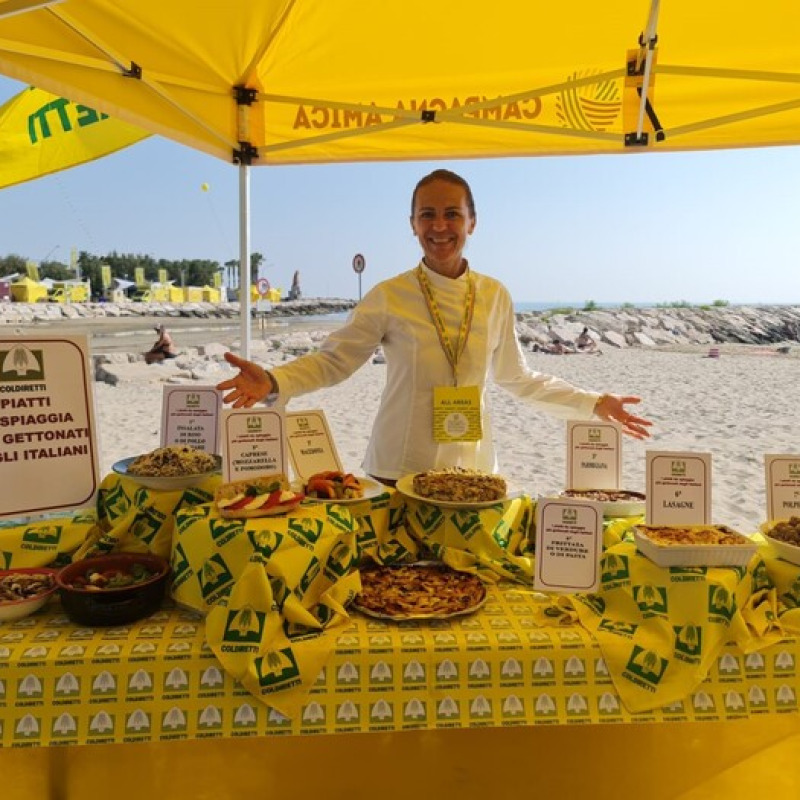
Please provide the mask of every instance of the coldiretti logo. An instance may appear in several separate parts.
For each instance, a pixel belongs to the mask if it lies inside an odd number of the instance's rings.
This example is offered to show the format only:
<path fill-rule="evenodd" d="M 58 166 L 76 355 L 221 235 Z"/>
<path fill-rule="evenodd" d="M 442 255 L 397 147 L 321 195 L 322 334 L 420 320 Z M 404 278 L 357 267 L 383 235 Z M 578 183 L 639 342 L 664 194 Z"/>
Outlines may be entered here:
<path fill-rule="evenodd" d="M 800 463 L 796 462 L 790 462 L 788 466 L 788 473 L 790 477 L 795 478 L 800 477 Z"/>
<path fill-rule="evenodd" d="M 210 520 L 210 530 L 212 538 L 219 547 L 244 529 L 244 522 L 240 520 L 216 519 Z"/>
<path fill-rule="evenodd" d="M 562 516 L 562 524 L 573 525 L 577 522 L 577 510 L 573 508 L 563 508 L 561 516 Z"/>
<path fill-rule="evenodd" d="M 702 649 L 702 630 L 699 626 L 691 625 L 683 626 L 672 626 L 675 633 L 675 653 L 677 658 L 686 661 L 694 662 L 699 660 Z"/>
<path fill-rule="evenodd" d="M 660 656 L 656 652 L 634 645 L 623 675 L 644 688 L 654 690 L 659 684 L 668 665 L 668 661 Z"/>
<path fill-rule="evenodd" d="M 606 554 L 601 561 L 601 579 L 603 583 L 614 583 L 630 580 L 628 557 L 624 555 Z"/>
<path fill-rule="evenodd" d="M 614 620 L 605 618 L 598 624 L 598 629 L 609 633 L 627 638 L 631 638 L 635 635 L 638 625 L 624 622 L 620 620 Z"/>
<path fill-rule="evenodd" d="M 291 537 L 300 544 L 304 546 L 312 545 L 317 542 L 322 533 L 324 524 L 323 520 L 314 518 L 302 517 L 304 518 L 290 518 L 288 528 L 288 532 Z"/>
<path fill-rule="evenodd" d="M 424 532 L 430 534 L 440 526 L 444 521 L 444 515 L 439 507 L 422 503 L 418 507 L 414 515 L 414 517 L 420 524 Z"/>
<path fill-rule="evenodd" d="M 299 583 L 299 588 L 301 593 L 305 594 L 310 586 L 320 573 L 321 567 L 319 560 L 313 556 Z"/>
<path fill-rule="evenodd" d="M 31 349 L 21 344 L 13 347 L 9 350 L 0 350 L 0 383 L 41 380 L 45 377 L 44 369 L 43 349 Z"/>
<path fill-rule="evenodd" d="M 279 548 L 284 538 L 283 534 L 279 532 L 267 529 L 261 530 L 248 530 L 247 535 L 257 555 L 267 559 Z"/>
<path fill-rule="evenodd" d="M 708 613 L 711 618 L 720 618 L 724 621 L 729 623 L 732 619 L 736 610 L 736 601 L 735 596 L 722 586 L 712 586 L 709 587 Z"/>
<path fill-rule="evenodd" d="M 346 541 L 340 541 L 332 548 L 325 566 L 326 575 L 343 576 L 347 574 L 356 561 L 356 554 Z"/>
<path fill-rule="evenodd" d="M 101 490 L 99 494 L 98 506 L 101 512 L 105 512 L 112 520 L 125 514 L 130 507 L 130 501 L 122 488 L 121 483 L 117 483 L 109 491 Z"/>
<path fill-rule="evenodd" d="M 237 644 L 259 644 L 262 637 L 267 613 L 255 610 L 250 604 L 238 609 L 228 611 L 225 629 L 223 637 L 225 642 Z"/>
<path fill-rule="evenodd" d="M 271 651 L 262 658 L 256 658 L 255 663 L 256 671 L 262 692 L 272 692 L 298 685 L 300 674 L 295 658 L 290 647 Z"/>
<path fill-rule="evenodd" d="M 174 548 L 172 566 L 176 581 L 181 578 L 190 571 L 190 566 L 183 548 L 181 544 L 177 543 Z"/>
<path fill-rule="evenodd" d="M 56 545 L 60 542 L 61 526 L 39 526 L 26 529 L 23 534 L 22 539 L 23 544 L 39 544 Z"/>
<path fill-rule="evenodd" d="M 263 425 L 263 419 L 259 416 L 248 416 L 246 420 L 246 428 L 248 432 L 261 432 Z"/>
<path fill-rule="evenodd" d="M 604 612 L 606 607 L 606 603 L 604 599 L 598 595 L 592 594 L 587 595 L 577 595 L 574 597 L 588 607 L 598 615 L 602 615 Z"/>
<path fill-rule="evenodd" d="M 685 460 L 672 460 L 670 466 L 670 472 L 673 477 L 681 477 L 686 475 L 686 464 Z"/>
<path fill-rule="evenodd" d="M 634 600 L 637 604 L 645 617 L 655 615 L 663 615 L 667 613 L 667 593 L 665 588 L 652 585 L 653 584 L 645 584 L 640 586 L 636 584 L 633 588 L 633 592 Z"/>
<path fill-rule="evenodd" d="M 198 576 L 202 594 L 205 600 L 209 600 L 216 594 L 233 583 L 233 577 L 227 565 L 220 554 L 213 554 L 203 565 Z"/>
<path fill-rule="evenodd" d="M 479 514 L 476 510 L 462 509 L 456 511 L 451 516 L 451 522 L 461 535 L 465 541 L 470 541 L 475 535 L 483 530 L 483 525 Z"/>
<path fill-rule="evenodd" d="M 201 403 L 201 399 L 199 393 L 194 392 L 190 392 L 185 395 L 185 404 L 187 408 L 194 409 L 199 408 Z"/>
<path fill-rule="evenodd" d="M 155 538 L 157 534 L 163 525 L 166 515 L 151 507 L 138 514 L 131 526 L 130 530 L 138 539 L 146 544 L 150 544 Z"/>

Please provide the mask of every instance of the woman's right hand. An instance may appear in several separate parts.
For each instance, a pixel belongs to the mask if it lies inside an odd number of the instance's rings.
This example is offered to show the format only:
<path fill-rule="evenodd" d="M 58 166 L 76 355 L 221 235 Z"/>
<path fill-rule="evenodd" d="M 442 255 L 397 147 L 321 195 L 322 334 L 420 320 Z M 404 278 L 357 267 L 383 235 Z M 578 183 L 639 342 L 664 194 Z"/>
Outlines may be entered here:
<path fill-rule="evenodd" d="M 249 408 L 275 391 L 274 381 L 264 369 L 252 362 L 237 356 L 227 351 L 224 355 L 225 360 L 240 371 L 231 379 L 218 383 L 216 389 L 229 392 L 223 396 L 224 403 L 231 403 L 234 408 Z"/>

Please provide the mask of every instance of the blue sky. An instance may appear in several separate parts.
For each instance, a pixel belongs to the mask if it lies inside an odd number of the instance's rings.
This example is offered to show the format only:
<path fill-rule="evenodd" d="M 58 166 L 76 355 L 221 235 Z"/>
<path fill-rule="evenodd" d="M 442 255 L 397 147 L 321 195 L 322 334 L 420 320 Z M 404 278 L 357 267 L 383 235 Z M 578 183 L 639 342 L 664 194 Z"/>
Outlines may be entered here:
<path fill-rule="evenodd" d="M 440 165 L 456 170 L 472 184 L 479 220 L 466 252 L 474 269 L 496 276 L 508 286 L 516 302 L 688 302 L 705 304 L 721 298 L 732 303 L 800 303 L 800 147 L 708 152 L 254 168 L 251 172 L 252 249 L 265 255 L 264 276 L 287 290 L 297 269 L 305 296 L 358 297 L 358 281 L 351 265 L 354 254 L 363 253 L 367 263 L 362 289 L 416 264 L 420 251 L 408 224 L 410 196 L 417 179 Z M 150 254 L 156 258 L 203 258 L 223 262 L 238 257 L 238 170 L 234 166 L 166 140 L 154 137 L 101 160 L 0 191 L 0 255 L 15 253 L 36 261 L 51 258 L 67 262 L 72 247 L 98 254 L 112 251 Z M 25 87 L 20 83 L 0 77 L 0 105 Z"/>

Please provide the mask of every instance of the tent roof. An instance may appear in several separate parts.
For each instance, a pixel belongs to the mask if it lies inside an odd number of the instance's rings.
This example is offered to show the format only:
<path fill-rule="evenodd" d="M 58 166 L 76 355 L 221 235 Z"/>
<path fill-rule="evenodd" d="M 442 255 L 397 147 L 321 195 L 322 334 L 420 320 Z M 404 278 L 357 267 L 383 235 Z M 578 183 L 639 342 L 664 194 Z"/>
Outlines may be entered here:
<path fill-rule="evenodd" d="M 800 142 L 800 9 L 796 0 L 772 0 L 757 7 L 742 0 L 668 0 L 658 12 L 649 95 L 651 113 L 638 134 L 646 51 L 637 44 L 650 16 L 650 0 L 575 0 L 569 3 L 461 0 L 456 6 L 424 0 L 259 0 L 213 0 L 199 4 L 182 0 L 67 0 L 5 17 L 0 2 L 0 72 L 83 103 L 125 121 L 223 158 L 263 164 L 632 152 L 793 144 Z M 36 0 L 15 0 L 13 6 L 37 5 Z"/>

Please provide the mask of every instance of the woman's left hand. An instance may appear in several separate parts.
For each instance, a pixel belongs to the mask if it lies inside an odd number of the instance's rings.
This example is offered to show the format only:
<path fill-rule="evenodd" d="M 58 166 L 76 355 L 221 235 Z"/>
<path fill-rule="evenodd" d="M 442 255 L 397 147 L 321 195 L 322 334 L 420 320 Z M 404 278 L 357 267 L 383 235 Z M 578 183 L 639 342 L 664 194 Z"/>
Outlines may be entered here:
<path fill-rule="evenodd" d="M 637 404 L 641 402 L 641 398 L 634 396 L 621 396 L 610 394 L 603 394 L 598 400 L 594 409 L 594 414 L 604 420 L 617 422 L 622 426 L 623 432 L 637 439 L 645 439 L 651 437 L 648 428 L 653 424 L 648 420 L 629 413 L 625 408 L 625 404 Z"/>

